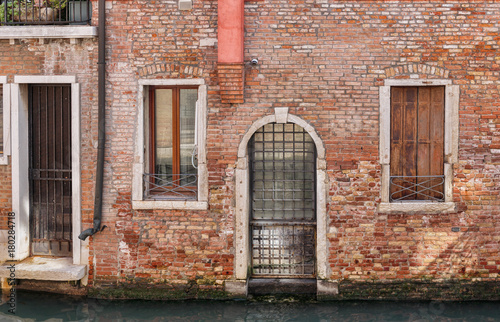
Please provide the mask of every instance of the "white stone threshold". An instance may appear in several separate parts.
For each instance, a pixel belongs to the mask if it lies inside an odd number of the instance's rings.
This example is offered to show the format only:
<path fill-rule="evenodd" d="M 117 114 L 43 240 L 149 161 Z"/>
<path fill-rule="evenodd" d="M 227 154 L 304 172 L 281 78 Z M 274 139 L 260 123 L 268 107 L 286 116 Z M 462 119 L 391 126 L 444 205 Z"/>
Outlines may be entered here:
<path fill-rule="evenodd" d="M 72 257 L 31 257 L 19 262 L 9 261 L 11 262 L 5 262 L 0 265 L 0 278 L 11 278 L 11 271 L 16 279 L 45 280 L 52 281 L 76 281 L 80 280 L 86 276 L 86 265 L 74 265 Z M 11 267 L 15 264 L 14 268 Z"/>
<path fill-rule="evenodd" d="M 0 39 L 14 39 L 37 38 L 68 38 L 72 39 L 89 38 L 97 38 L 97 27 L 84 25 L 84 26 L 69 25 L 61 26 L 47 26 L 0 26 Z"/>

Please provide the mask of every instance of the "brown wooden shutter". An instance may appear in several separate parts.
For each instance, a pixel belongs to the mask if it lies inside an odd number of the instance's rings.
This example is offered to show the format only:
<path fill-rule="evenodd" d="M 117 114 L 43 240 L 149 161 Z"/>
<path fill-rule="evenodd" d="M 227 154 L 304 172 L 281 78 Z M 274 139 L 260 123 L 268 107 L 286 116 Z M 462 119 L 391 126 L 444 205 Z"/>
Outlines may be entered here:
<path fill-rule="evenodd" d="M 416 176 L 417 168 L 417 109 L 418 87 L 393 87 L 391 95 L 392 108 L 391 117 L 391 176 Z M 405 179 L 413 184 L 405 183 L 401 180 L 397 180 L 401 186 L 408 188 L 414 184 L 414 179 Z M 401 192 L 393 196 L 393 198 L 400 198 L 409 194 L 406 192 Z M 400 189 L 391 185 L 391 194 Z"/>
<path fill-rule="evenodd" d="M 420 91 L 425 89 L 429 91 L 429 104 L 430 106 L 428 124 L 429 124 L 428 129 L 429 134 L 428 137 L 428 159 L 423 159 L 421 163 L 428 165 L 425 171 L 418 171 L 418 176 L 440 176 L 444 175 L 444 122 L 445 94 L 444 87 L 421 87 Z M 440 198 L 440 195 L 444 193 L 444 185 L 431 188 L 440 192 L 440 193 L 430 191 L 426 194 L 435 198 Z M 439 181 L 439 179 L 434 179 L 427 184 L 428 187 L 436 185 Z M 419 131 L 419 135 L 424 131 Z"/>
<path fill-rule="evenodd" d="M 444 87 L 391 87 L 391 176 L 397 176 L 414 177 L 443 175 L 444 147 Z M 426 195 L 440 198 L 440 193 L 427 191 L 423 188 L 414 188 L 415 183 L 423 184 L 424 188 L 437 184 L 428 178 L 405 178 L 403 179 L 392 179 L 394 183 L 409 189 L 393 195 L 393 193 L 402 189 L 391 184 L 390 192 L 393 199 L 406 197 L 402 200 L 420 200 L 429 199 Z M 443 192 L 443 185 L 434 189 Z M 415 194 L 413 190 L 422 192 L 422 194 Z"/>

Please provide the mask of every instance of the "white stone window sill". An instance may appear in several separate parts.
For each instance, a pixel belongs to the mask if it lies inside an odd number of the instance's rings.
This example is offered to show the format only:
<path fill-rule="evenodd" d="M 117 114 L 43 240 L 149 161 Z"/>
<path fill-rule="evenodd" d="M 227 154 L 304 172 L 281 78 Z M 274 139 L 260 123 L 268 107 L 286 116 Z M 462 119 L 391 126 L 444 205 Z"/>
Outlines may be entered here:
<path fill-rule="evenodd" d="M 434 213 L 451 212 L 455 210 L 455 202 L 395 202 L 391 203 L 381 202 L 378 207 L 378 212 L 421 212 Z"/>
<path fill-rule="evenodd" d="M 0 153 L 0 165 L 7 165 L 9 164 L 8 160 L 8 156 L 6 155 L 1 155 Z"/>
<path fill-rule="evenodd" d="M 13 264 L 15 264 L 15 278 L 18 279 L 43 280 L 54 281 L 77 281 L 83 279 L 86 275 L 86 265 L 74 265 L 72 257 L 61 257 L 57 258 L 51 257 L 42 257 L 30 257 L 19 262 L 5 262 L 0 267 L 0 278 L 9 278 L 11 272 L 9 267 Z"/>
<path fill-rule="evenodd" d="M 97 38 L 97 26 L 78 26 L 74 25 L 56 26 L 50 25 L 52 26 L 0 26 L 0 39 L 15 39 L 38 38 L 68 38 L 72 39 L 89 38 Z"/>
<path fill-rule="evenodd" d="M 208 210 L 208 201 L 194 201 L 172 200 L 132 200 L 132 209 L 154 209 L 177 210 Z"/>

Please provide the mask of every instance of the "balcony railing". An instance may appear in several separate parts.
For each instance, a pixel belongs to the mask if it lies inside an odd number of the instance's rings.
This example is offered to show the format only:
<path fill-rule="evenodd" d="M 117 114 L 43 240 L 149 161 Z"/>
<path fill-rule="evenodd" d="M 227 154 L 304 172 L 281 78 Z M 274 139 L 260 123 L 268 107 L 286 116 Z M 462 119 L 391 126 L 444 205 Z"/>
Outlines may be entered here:
<path fill-rule="evenodd" d="M 440 202 L 444 201 L 444 176 L 390 176 L 390 202 L 407 201 L 435 201 Z"/>
<path fill-rule="evenodd" d="M 88 0 L 0 0 L 0 25 L 50 25 L 73 24 L 89 24 L 91 17 L 91 2 Z"/>
<path fill-rule="evenodd" d="M 198 176 L 195 174 L 144 174 L 143 176 L 145 185 L 144 194 L 144 199 L 160 199 L 183 200 L 197 200 L 197 186 Z"/>

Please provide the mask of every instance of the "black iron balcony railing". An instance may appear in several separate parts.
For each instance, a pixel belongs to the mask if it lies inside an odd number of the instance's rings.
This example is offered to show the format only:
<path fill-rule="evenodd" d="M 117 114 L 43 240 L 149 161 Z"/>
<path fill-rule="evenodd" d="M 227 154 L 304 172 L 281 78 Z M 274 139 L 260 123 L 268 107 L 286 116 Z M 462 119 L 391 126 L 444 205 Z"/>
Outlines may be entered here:
<path fill-rule="evenodd" d="M 440 202 L 444 201 L 444 176 L 390 176 L 390 201 L 435 201 Z"/>
<path fill-rule="evenodd" d="M 198 178 L 197 174 L 144 174 L 143 176 L 145 185 L 144 194 L 145 199 L 152 199 L 193 200 L 197 200 L 197 184 Z"/>
<path fill-rule="evenodd" d="M 89 24 L 91 17 L 91 2 L 88 0 L 0 0 L 0 25 L 48 25 L 71 24 Z"/>

